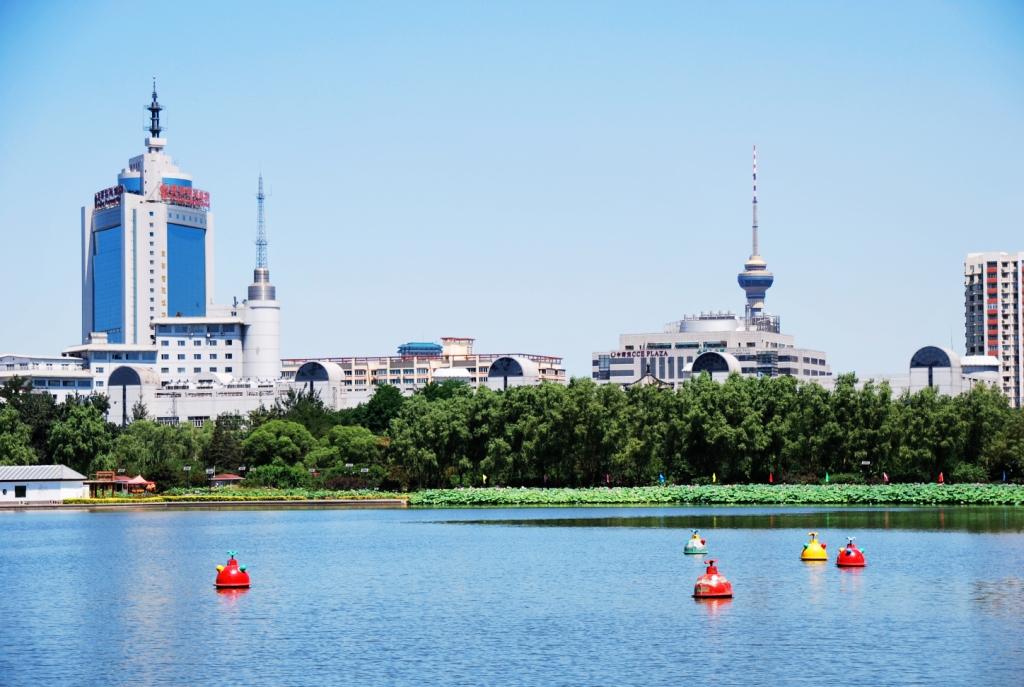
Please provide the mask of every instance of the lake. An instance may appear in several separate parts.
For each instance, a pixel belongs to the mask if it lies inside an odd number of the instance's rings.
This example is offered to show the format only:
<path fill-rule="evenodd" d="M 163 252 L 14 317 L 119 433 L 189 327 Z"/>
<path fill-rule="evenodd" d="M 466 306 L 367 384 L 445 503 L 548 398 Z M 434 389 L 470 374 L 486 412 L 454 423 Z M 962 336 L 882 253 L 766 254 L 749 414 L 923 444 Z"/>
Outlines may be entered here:
<path fill-rule="evenodd" d="M 181 510 L 98 512 L 62 510 L 0 513 L 0 685 L 74 684 L 233 685 L 683 685 L 1024 685 L 1024 508 L 679 508 L 553 508 L 437 510 Z M 698 527 L 736 592 L 733 600 L 699 601 L 690 598 L 704 558 L 681 553 L 690 527 Z M 229 548 L 249 567 L 254 586 L 246 592 L 218 593 L 211 584 Z M 837 569 L 833 557 L 847 535 L 856 536 L 869 562 L 865 569 Z M 810 529 L 818 530 L 833 559 L 826 564 L 804 564 L 798 557 Z"/>

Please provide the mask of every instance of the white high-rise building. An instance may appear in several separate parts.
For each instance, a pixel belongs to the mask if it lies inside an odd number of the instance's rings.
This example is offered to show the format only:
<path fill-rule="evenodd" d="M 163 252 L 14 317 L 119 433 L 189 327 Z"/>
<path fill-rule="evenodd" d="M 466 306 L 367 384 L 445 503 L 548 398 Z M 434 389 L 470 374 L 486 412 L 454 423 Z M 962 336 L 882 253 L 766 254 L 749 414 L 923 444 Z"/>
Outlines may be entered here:
<path fill-rule="evenodd" d="M 118 176 L 116 185 L 95 193 L 92 205 L 81 208 L 82 251 L 82 343 L 89 343 L 93 333 L 103 333 L 110 344 L 150 344 L 153 321 L 167 317 L 203 317 L 214 300 L 214 216 L 209 210 L 210 194 L 194 187 L 192 177 L 178 168 L 164 151 L 167 141 L 162 137 L 155 83 L 150 109 L 150 136 L 145 139 L 146 152 L 131 159 Z"/>
<path fill-rule="evenodd" d="M 1024 291 L 1024 252 L 980 252 L 967 254 L 964 265 L 965 305 L 965 342 L 967 355 L 987 355 L 998 359 L 1000 368 L 998 384 L 1014 407 L 1021 407 L 1024 376 L 1021 330 L 1024 319 L 1021 296 Z"/>

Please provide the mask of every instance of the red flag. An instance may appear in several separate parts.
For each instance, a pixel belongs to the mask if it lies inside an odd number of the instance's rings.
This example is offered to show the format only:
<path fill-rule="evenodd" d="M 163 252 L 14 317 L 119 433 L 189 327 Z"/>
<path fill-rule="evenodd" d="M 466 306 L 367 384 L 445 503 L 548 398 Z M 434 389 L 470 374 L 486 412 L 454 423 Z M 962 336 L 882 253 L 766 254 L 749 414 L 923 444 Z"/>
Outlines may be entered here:
<path fill-rule="evenodd" d="M 774 480 L 773 478 L 773 474 L 774 473 L 770 472 L 768 481 L 770 485 L 771 484 L 772 484 Z"/>
<path fill-rule="evenodd" d="M 885 472 L 883 472 L 883 482 L 887 484 L 889 481 L 889 477 L 887 473 Z"/>
<path fill-rule="evenodd" d="M 944 482 L 944 477 L 942 472 L 940 472 L 938 478 L 938 482 L 939 484 L 943 484 Z"/>

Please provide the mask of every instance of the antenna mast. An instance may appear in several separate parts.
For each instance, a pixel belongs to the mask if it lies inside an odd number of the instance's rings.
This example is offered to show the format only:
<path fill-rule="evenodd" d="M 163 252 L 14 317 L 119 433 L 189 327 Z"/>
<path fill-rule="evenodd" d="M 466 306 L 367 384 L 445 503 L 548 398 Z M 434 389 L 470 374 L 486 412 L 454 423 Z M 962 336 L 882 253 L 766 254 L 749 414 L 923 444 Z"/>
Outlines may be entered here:
<path fill-rule="evenodd" d="M 265 195 L 264 195 L 262 174 L 260 172 L 257 199 L 258 212 L 257 219 L 257 237 L 256 241 L 257 251 L 257 269 L 268 269 L 267 245 L 268 245 L 265 223 L 264 210 L 264 205 Z"/>
<path fill-rule="evenodd" d="M 753 147 L 753 188 L 752 211 L 752 255 L 759 255 L 758 227 L 757 206 L 758 208 L 757 193 L 757 149 L 755 144 Z"/>

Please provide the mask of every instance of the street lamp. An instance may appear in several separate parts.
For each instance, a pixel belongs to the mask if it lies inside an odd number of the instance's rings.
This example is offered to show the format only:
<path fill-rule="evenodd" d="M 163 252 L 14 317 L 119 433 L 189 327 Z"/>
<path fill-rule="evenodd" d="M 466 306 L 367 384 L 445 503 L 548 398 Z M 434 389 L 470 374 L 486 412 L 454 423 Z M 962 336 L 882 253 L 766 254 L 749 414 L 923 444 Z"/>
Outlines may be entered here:
<path fill-rule="evenodd" d="M 187 488 L 190 488 L 190 474 L 192 467 L 193 466 L 187 465 L 186 465 L 182 468 L 185 473 L 186 471 L 187 481 Z"/>
<path fill-rule="evenodd" d="M 212 478 L 215 473 L 215 468 L 207 468 L 205 471 L 207 476 L 208 482 L 208 489 L 212 492 Z"/>

